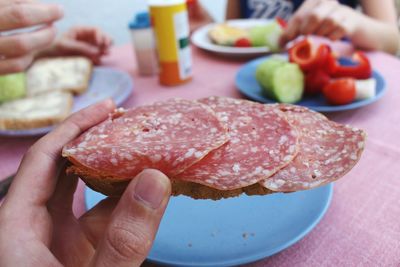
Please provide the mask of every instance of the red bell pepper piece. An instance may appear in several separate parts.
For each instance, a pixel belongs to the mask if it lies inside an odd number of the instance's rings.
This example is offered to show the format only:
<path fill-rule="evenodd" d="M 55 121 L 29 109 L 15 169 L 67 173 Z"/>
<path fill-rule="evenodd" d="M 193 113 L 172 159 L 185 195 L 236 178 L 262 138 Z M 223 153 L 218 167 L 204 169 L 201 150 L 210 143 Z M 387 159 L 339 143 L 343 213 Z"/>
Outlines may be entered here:
<path fill-rule="evenodd" d="M 289 50 L 289 61 L 298 64 L 301 69 L 306 72 L 319 68 L 324 67 L 325 64 L 328 58 L 331 53 L 331 50 L 329 46 L 325 44 L 321 44 L 316 50 L 314 45 L 307 39 L 304 39 L 293 46 Z"/>
<path fill-rule="evenodd" d="M 276 17 L 275 18 L 276 22 L 280 25 L 282 29 L 285 29 L 287 26 L 287 22 L 282 18 L 278 16 Z"/>
<path fill-rule="evenodd" d="M 305 94 L 310 95 L 315 95 L 321 92 L 324 87 L 330 82 L 330 76 L 322 69 L 315 69 L 310 71 L 305 74 L 305 91 L 304 89 Z"/>
<path fill-rule="evenodd" d="M 352 59 L 356 65 L 341 65 L 335 57 L 331 55 L 328 61 L 328 66 L 330 75 L 334 78 L 338 78 L 349 77 L 357 79 L 366 79 L 370 78 L 372 74 L 372 70 L 371 65 L 368 59 L 364 53 L 358 51 L 353 54 Z"/>

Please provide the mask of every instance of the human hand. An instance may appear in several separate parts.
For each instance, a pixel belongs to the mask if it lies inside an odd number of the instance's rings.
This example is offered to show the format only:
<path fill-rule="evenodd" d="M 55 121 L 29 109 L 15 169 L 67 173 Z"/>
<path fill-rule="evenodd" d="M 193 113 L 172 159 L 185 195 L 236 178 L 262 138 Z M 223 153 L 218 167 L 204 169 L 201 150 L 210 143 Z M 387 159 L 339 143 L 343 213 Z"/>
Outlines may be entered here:
<path fill-rule="evenodd" d="M 80 55 L 85 56 L 91 59 L 94 64 L 100 64 L 101 59 L 104 55 L 108 54 L 112 41 L 111 37 L 109 36 L 100 29 L 95 27 L 85 26 L 75 26 L 70 29 L 54 42 L 52 46 L 48 51 L 44 51 L 41 55 L 59 56 L 63 56 Z"/>
<path fill-rule="evenodd" d="M 213 20 L 209 13 L 207 11 L 198 0 L 187 0 L 186 2 L 188 11 L 189 19 L 190 32 L 192 32 L 201 26 L 205 25 L 205 24 L 213 22 Z"/>
<path fill-rule="evenodd" d="M 104 120 L 115 107 L 111 101 L 104 101 L 71 116 L 57 128 L 34 144 L 25 155 L 0 211 L 0 266 L 139 266 L 147 256 L 153 241 L 170 195 L 170 182 L 166 176 L 156 170 L 145 170 L 132 180 L 121 198 L 107 198 L 77 220 L 73 214 L 72 209 L 73 197 L 78 179 L 65 174 L 65 162 L 60 156 L 63 146 L 88 128 Z"/>
<path fill-rule="evenodd" d="M 351 37 L 356 31 L 360 21 L 360 15 L 352 9 L 346 6 L 342 5 L 336 0 L 308 0 L 302 4 L 302 5 L 289 21 L 287 27 L 279 40 L 282 47 L 300 35 L 308 35 L 312 34 L 326 37 L 334 41 L 342 38 L 346 36 Z"/>
<path fill-rule="evenodd" d="M 60 5 L 40 3 L 32 0 L 0 0 L 0 74 L 4 74 L 22 71 L 28 67 L 33 60 L 35 52 L 49 46 L 53 41 L 56 35 L 56 28 L 50 24 L 64 16 Z M 21 29 L 35 26 L 43 26 L 33 31 L 27 32 L 22 32 L 9 35 L 5 35 L 4 32 Z"/>

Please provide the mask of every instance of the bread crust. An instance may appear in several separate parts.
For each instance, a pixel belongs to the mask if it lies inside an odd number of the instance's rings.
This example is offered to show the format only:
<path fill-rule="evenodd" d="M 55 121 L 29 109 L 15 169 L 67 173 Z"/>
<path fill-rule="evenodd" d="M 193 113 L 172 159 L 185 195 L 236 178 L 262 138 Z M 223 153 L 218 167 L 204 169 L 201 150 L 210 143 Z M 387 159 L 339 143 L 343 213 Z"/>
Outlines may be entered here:
<path fill-rule="evenodd" d="M 81 94 L 85 92 L 89 88 L 90 82 L 92 76 L 93 70 L 93 65 L 91 61 L 89 59 L 85 58 L 88 62 L 89 62 L 90 66 L 89 70 L 86 76 L 85 77 L 85 82 L 83 86 L 81 87 L 73 88 L 69 89 L 72 93 L 77 94 Z"/>
<path fill-rule="evenodd" d="M 73 105 L 73 96 L 70 94 L 66 94 L 67 96 L 66 102 L 68 107 L 62 115 L 51 117 L 46 117 L 34 119 L 20 118 L 16 119 L 16 118 L 0 118 L 0 130 L 24 130 L 44 127 L 51 126 L 60 123 L 70 115 Z"/>
<path fill-rule="evenodd" d="M 243 188 L 232 190 L 220 190 L 196 183 L 171 179 L 172 191 L 172 196 L 184 195 L 196 199 L 206 199 L 219 200 L 225 198 L 235 197 L 242 194 L 253 195 L 264 195 L 273 193 L 277 193 L 263 187 L 257 183 Z M 92 189 L 105 195 L 114 197 L 121 196 L 125 189 L 132 179 L 133 178 L 125 178 L 123 179 L 94 171 L 84 166 L 71 165 L 67 169 L 67 173 L 77 175 Z"/>
<path fill-rule="evenodd" d="M 61 57 L 48 57 L 39 59 L 38 62 L 44 62 L 51 61 L 55 59 L 60 60 L 85 60 L 89 65 L 90 66 L 88 72 L 85 76 L 85 80 L 83 85 L 79 87 L 76 87 L 64 88 L 60 91 L 65 92 L 69 92 L 75 94 L 79 94 L 77 95 L 84 93 L 89 87 L 93 71 L 93 64 L 88 58 L 80 56 L 65 56 Z M 55 91 L 55 90 L 50 89 L 45 91 L 41 91 L 38 93 L 34 92 L 34 94 L 28 87 L 27 94 L 29 96 L 33 96 Z M 28 71 L 28 75 L 30 75 L 29 70 Z"/>

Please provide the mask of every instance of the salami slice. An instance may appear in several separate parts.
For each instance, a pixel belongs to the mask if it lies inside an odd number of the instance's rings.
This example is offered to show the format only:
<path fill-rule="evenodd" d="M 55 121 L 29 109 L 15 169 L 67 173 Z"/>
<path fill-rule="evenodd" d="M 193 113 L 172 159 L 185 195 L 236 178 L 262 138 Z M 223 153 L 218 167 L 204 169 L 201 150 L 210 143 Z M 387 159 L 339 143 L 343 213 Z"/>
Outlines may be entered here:
<path fill-rule="evenodd" d="M 248 101 L 235 99 L 216 97 L 205 98 L 199 101 L 210 106 L 217 114 L 220 119 L 228 125 L 230 140 L 224 145 L 218 149 L 211 152 L 203 159 L 186 170 L 175 178 L 181 180 L 193 182 L 205 185 L 220 190 L 231 190 L 248 186 L 268 177 L 287 164 L 293 159 L 297 152 L 297 133 L 294 129 L 288 122 L 280 110 L 274 107 Z"/>
<path fill-rule="evenodd" d="M 286 115 L 290 123 L 298 129 L 300 135 L 299 144 L 299 152 L 295 159 L 284 168 L 271 177 L 260 182 L 264 187 L 274 191 L 287 192 L 296 191 L 314 188 L 336 180 L 344 175 L 356 164 L 360 157 L 364 146 L 366 135 L 362 130 L 348 126 L 339 124 L 329 120 L 323 115 L 303 107 L 281 104 L 278 106 Z"/>
<path fill-rule="evenodd" d="M 102 123 L 92 128 L 63 148 L 63 154 L 76 165 L 80 165 L 91 169 L 96 173 L 122 179 L 132 178 L 144 169 L 149 168 L 155 168 L 170 176 L 174 176 L 200 160 L 212 150 L 221 146 L 228 140 L 227 129 L 219 120 L 211 108 L 199 102 L 180 99 L 172 99 L 167 101 L 139 107 L 117 113 Z"/>

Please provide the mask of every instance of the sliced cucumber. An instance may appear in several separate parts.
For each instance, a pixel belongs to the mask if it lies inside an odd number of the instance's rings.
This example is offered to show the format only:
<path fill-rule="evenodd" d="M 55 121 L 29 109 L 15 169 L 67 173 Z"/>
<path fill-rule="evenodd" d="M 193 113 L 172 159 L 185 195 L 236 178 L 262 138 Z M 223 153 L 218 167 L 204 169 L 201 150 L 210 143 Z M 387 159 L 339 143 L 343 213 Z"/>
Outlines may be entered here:
<path fill-rule="evenodd" d="M 276 21 L 266 24 L 268 25 L 257 26 L 250 28 L 249 32 L 249 36 L 252 44 L 252 46 L 265 46 L 269 47 L 272 52 L 280 50 L 279 49 L 279 38 L 283 31 L 281 27 Z"/>
<path fill-rule="evenodd" d="M 301 70 L 297 64 L 291 63 L 287 63 L 282 66 L 278 67 L 275 71 L 273 75 L 273 79 L 272 90 L 273 95 L 278 102 L 289 103 L 294 103 L 300 101 L 302 97 L 304 89 L 304 76 Z"/>
<path fill-rule="evenodd" d="M 270 48 L 271 52 L 276 52 L 280 50 L 279 40 L 281 35 L 282 35 L 283 31 L 282 27 L 276 22 L 271 22 L 270 25 L 269 32 L 267 33 L 266 40 L 266 46 Z"/>
<path fill-rule="evenodd" d="M 273 57 L 275 58 L 270 58 L 259 65 L 256 70 L 256 79 L 262 88 L 264 94 L 269 97 L 273 97 L 272 93 L 273 89 L 273 78 L 275 70 L 288 62 L 285 59 L 277 57 Z"/>

